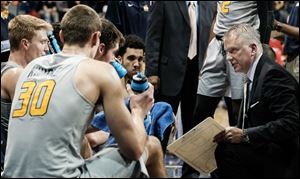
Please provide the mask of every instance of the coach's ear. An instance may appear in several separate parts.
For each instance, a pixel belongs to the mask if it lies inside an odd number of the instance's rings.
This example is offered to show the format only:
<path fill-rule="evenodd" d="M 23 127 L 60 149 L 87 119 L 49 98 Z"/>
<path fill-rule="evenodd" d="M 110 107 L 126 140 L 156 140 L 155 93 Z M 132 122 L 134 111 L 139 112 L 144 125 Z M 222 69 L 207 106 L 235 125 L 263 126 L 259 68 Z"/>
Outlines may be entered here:
<path fill-rule="evenodd" d="M 254 43 L 250 44 L 249 46 L 251 50 L 250 53 L 252 58 L 256 58 L 257 52 L 257 45 Z"/>

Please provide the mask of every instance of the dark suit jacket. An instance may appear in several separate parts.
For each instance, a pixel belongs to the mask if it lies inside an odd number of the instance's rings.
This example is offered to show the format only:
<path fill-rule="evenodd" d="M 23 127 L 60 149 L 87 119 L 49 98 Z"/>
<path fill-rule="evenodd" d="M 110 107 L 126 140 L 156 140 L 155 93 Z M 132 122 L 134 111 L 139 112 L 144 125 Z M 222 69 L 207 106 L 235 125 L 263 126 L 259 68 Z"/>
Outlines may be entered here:
<path fill-rule="evenodd" d="M 191 29 L 189 23 L 189 17 L 186 2 L 184 1 L 156 1 L 152 7 L 152 11 L 149 18 L 146 39 L 146 75 L 151 76 L 155 75 L 160 77 L 160 82 L 161 86 L 160 92 L 162 95 L 175 96 L 179 93 L 182 87 L 186 69 Z M 198 52 L 199 70 L 201 69 L 205 52 L 208 45 L 208 40 L 212 21 L 216 6 L 216 2 L 200 1 L 198 4 L 198 9 L 199 15 L 197 31 L 198 43 Z"/>
<path fill-rule="evenodd" d="M 255 73 L 252 86 L 250 98 L 250 103 L 248 111 L 248 118 L 245 122 L 248 126 L 246 127 L 252 146 L 257 150 L 267 155 L 265 156 L 282 157 L 287 160 L 282 162 L 280 168 L 282 167 L 282 173 L 285 166 L 286 168 L 293 157 L 298 156 L 299 142 L 299 86 L 295 79 L 283 68 L 270 59 L 265 55 L 263 55 L 258 63 Z M 271 163 L 272 167 L 276 165 L 275 163 Z M 241 127 L 240 122 L 237 126 Z M 240 117 L 239 122 L 242 121 Z"/>
<path fill-rule="evenodd" d="M 8 16 L 8 18 L 6 19 L 2 19 L 1 17 L 1 41 L 8 40 L 8 25 L 9 21 L 13 19 L 15 16 L 9 13 Z"/>
<path fill-rule="evenodd" d="M 273 13 L 274 6 L 273 1 L 257 1 L 257 6 L 260 23 L 259 29 L 261 41 L 263 43 L 268 44 L 270 39 L 271 33 L 271 32 L 273 29 L 274 11 Z"/>
<path fill-rule="evenodd" d="M 140 37 L 144 40 L 145 40 L 147 25 L 147 19 L 149 15 L 149 11 L 146 11 L 145 11 L 143 7 L 146 6 L 148 7 L 148 10 L 151 8 L 150 1 L 109 1 L 108 4 L 107 13 L 106 11 L 105 17 L 112 22 L 113 22 L 116 27 L 125 35 L 135 34 L 136 35 Z"/>

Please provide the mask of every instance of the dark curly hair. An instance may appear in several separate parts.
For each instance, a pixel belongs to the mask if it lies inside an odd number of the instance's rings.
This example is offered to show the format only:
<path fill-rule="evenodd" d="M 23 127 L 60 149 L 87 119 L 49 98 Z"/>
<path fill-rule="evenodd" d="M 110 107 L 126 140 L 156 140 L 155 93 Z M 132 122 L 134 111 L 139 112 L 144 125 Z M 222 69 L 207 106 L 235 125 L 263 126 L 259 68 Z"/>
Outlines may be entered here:
<path fill-rule="evenodd" d="M 123 56 L 125 53 L 127 48 L 142 49 L 145 53 L 145 44 L 143 40 L 143 39 L 138 36 L 132 34 L 130 35 L 125 36 L 125 42 L 123 46 L 120 46 L 120 47 L 116 55 L 117 56 Z"/>

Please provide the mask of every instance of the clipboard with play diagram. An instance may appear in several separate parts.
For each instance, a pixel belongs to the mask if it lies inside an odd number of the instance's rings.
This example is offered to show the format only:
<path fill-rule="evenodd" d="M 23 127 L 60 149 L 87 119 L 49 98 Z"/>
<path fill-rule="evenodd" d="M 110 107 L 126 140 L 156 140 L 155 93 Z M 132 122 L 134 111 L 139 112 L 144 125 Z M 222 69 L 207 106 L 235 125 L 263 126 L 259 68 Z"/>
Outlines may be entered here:
<path fill-rule="evenodd" d="M 214 136 L 225 129 L 225 128 L 215 121 L 212 117 L 207 118 L 188 132 L 172 143 L 166 148 L 170 153 L 174 154 L 181 159 L 198 171 L 204 173 L 209 173 L 215 170 L 217 167 L 215 159 L 214 152 L 218 144 L 213 141 Z"/>

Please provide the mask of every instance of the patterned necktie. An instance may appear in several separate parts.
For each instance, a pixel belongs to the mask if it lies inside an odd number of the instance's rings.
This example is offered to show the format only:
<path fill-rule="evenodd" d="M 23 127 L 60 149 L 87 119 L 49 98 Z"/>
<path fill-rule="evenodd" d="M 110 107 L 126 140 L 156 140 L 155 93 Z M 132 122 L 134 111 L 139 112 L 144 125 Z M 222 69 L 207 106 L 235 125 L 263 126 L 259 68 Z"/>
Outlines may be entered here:
<path fill-rule="evenodd" d="M 193 1 L 190 1 L 188 9 L 189 17 L 190 17 L 191 35 L 190 41 L 188 54 L 188 58 L 191 60 L 196 56 L 197 52 L 197 30 L 196 13 L 196 7 Z"/>

